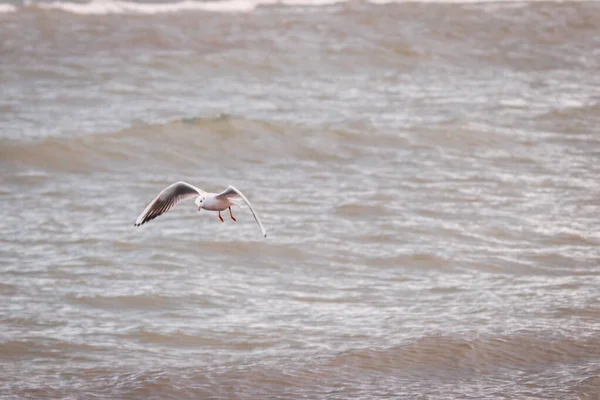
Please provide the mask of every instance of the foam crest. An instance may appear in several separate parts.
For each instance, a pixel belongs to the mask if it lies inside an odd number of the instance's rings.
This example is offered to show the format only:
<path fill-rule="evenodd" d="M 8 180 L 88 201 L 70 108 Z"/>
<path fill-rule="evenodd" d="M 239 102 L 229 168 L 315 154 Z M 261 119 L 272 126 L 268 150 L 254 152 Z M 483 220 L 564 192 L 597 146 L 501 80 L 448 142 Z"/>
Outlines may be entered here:
<path fill-rule="evenodd" d="M 8 13 L 16 11 L 17 9 L 16 7 L 10 4 L 8 4 L 0 3 L 0 13 Z"/>
<path fill-rule="evenodd" d="M 385 4 L 408 3 L 419 3 L 442 4 L 476 4 L 493 3 L 506 5 L 523 4 L 527 3 L 544 2 L 570 2 L 589 1 L 587 0 L 500 0 L 502 1 L 496 0 L 365 0 L 369 3 L 374 4 Z"/>
<path fill-rule="evenodd" d="M 317 7 L 349 2 L 351 0 L 233 0 L 211 1 L 185 0 L 172 3 L 149 3 L 114 0 L 93 0 L 86 3 L 80 3 L 65 1 L 59 1 L 39 3 L 26 1 L 24 5 L 40 9 L 56 10 L 83 15 L 134 14 L 146 15 L 195 11 L 235 13 L 250 12 L 261 6 L 280 5 L 294 7 Z M 548 0 L 506 0 L 502 2 L 495 0 L 363 0 L 367 3 L 374 4 L 410 3 L 460 4 L 479 3 L 495 3 L 507 5 L 521 4 Z M 0 4 L 0 13 L 13 12 L 18 8 L 10 4 Z M 578 2 L 591 0 L 549 0 L 558 2 L 569 1 Z"/>
<path fill-rule="evenodd" d="M 281 4 L 291 6 L 325 6 L 335 4 L 348 2 L 348 0 L 281 0 L 279 1 L 275 1 L 271 3 L 261 2 L 261 4 Z"/>
<path fill-rule="evenodd" d="M 212 1 L 198 1 L 188 0 L 172 3 L 141 3 L 124 1 L 104 0 L 92 0 L 91 2 L 85 3 L 79 3 L 58 1 L 47 3 L 34 3 L 37 8 L 63 11 L 77 14 L 88 15 L 127 14 L 153 14 L 172 13 L 195 10 L 213 12 L 250 12 L 260 6 L 276 5 L 295 6 L 323 6 L 340 3 L 347 2 L 347 0 L 234 0 Z"/>
<path fill-rule="evenodd" d="M 243 0 L 212 1 L 204 2 L 187 0 L 173 3 L 138 3 L 122 1 L 94 0 L 88 3 L 61 2 L 41 3 L 36 4 L 36 7 L 43 9 L 59 10 L 76 14 L 87 15 L 126 14 L 155 14 L 172 13 L 196 10 L 214 12 L 249 12 L 256 8 L 257 3 L 251 1 Z"/>

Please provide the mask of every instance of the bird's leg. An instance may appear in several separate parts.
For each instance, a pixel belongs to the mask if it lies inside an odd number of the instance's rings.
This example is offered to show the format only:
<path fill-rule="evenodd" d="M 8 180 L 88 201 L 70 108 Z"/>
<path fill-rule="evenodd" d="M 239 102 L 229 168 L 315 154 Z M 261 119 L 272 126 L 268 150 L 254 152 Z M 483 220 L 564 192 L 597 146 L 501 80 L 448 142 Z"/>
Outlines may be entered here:
<path fill-rule="evenodd" d="M 225 222 L 224 221 L 220 213 L 220 210 L 218 213 L 218 216 L 221 221 L 221 222 Z"/>
<path fill-rule="evenodd" d="M 236 218 L 232 215 L 232 211 L 230 206 L 229 208 L 230 214 L 231 219 L 235 221 L 237 221 Z"/>

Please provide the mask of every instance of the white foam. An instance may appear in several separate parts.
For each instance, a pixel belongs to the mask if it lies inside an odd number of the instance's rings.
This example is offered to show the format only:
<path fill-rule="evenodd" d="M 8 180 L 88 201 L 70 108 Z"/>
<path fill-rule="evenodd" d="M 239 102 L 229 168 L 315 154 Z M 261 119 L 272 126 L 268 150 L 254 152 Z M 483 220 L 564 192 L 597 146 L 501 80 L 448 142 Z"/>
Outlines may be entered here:
<path fill-rule="evenodd" d="M 523 4 L 539 2 L 567 3 L 572 2 L 576 3 L 581 2 L 596 2 L 599 0 L 365 0 L 369 3 L 376 4 L 414 3 L 421 3 L 444 4 L 478 4 L 493 3 L 499 5 L 505 5 L 512 6 L 516 4 Z"/>
<path fill-rule="evenodd" d="M 276 1 L 271 4 L 280 4 L 294 6 L 323 6 L 335 4 L 348 2 L 348 0 L 279 0 L 281 1 Z M 261 4 L 267 4 L 262 2 L 261 2 Z"/>
<path fill-rule="evenodd" d="M 17 9 L 14 5 L 2 3 L 0 3 L 0 13 L 4 13 L 15 12 Z"/>
<path fill-rule="evenodd" d="M 77 3 L 66 1 L 59 1 L 38 3 L 26 0 L 25 5 L 42 9 L 57 10 L 78 14 L 87 15 L 128 14 L 151 14 L 174 13 L 188 11 L 227 12 L 234 13 L 251 12 L 260 6 L 281 5 L 295 7 L 316 7 L 348 2 L 353 0 L 226 0 L 216 1 L 184 0 L 172 3 L 142 3 L 118 0 L 92 0 L 87 3 Z M 447 3 L 464 4 L 471 3 L 524 4 L 543 0 L 362 0 L 368 3 L 375 4 L 406 3 Z M 17 10 L 15 6 L 8 4 L 0 4 L 0 12 L 11 12 Z M 557 2 L 565 2 L 596 1 L 598 0 L 549 0 Z"/>
<path fill-rule="evenodd" d="M 152 14 L 173 13 L 185 11 L 196 10 L 216 12 L 248 12 L 256 8 L 256 3 L 251 1 L 245 0 L 207 1 L 207 2 L 187 0 L 173 3 L 138 3 L 114 0 L 93 0 L 88 3 L 80 3 L 66 2 L 36 3 L 35 6 L 44 9 L 49 9 L 60 10 L 77 14 L 88 15 L 123 14 Z"/>
<path fill-rule="evenodd" d="M 62 1 L 58 1 L 46 3 L 29 3 L 29 5 L 42 9 L 59 10 L 72 13 L 86 15 L 125 14 L 149 14 L 172 13 L 195 10 L 214 12 L 250 12 L 262 5 L 312 6 L 323 6 L 346 2 L 349 0 L 233 0 L 211 1 L 201 1 L 187 0 L 171 3 L 143 3 L 115 0 L 93 0 L 87 3 L 78 3 Z"/>

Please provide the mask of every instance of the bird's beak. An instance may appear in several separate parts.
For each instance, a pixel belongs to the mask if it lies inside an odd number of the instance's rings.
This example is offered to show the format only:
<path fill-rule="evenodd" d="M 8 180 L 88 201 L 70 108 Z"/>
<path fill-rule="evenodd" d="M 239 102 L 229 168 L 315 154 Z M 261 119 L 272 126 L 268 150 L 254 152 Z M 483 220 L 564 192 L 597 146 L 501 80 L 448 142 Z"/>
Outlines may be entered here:
<path fill-rule="evenodd" d="M 201 206 L 199 206 L 197 208 L 199 212 L 201 210 Z"/>

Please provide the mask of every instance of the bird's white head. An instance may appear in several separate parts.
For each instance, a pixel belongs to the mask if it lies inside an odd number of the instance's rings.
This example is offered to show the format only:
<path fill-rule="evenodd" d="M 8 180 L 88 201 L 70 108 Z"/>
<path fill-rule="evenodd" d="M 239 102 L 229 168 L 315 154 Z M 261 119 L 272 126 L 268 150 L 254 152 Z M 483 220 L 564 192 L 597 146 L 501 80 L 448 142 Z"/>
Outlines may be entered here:
<path fill-rule="evenodd" d="M 200 211 L 203 205 L 205 200 L 204 196 L 198 196 L 195 200 L 195 204 L 197 205 L 198 209 L 198 211 Z"/>

